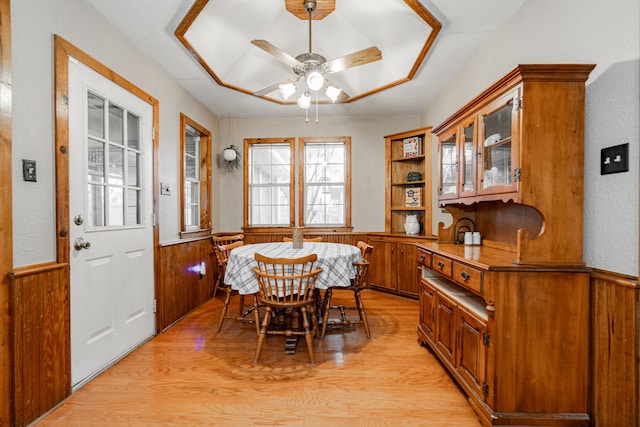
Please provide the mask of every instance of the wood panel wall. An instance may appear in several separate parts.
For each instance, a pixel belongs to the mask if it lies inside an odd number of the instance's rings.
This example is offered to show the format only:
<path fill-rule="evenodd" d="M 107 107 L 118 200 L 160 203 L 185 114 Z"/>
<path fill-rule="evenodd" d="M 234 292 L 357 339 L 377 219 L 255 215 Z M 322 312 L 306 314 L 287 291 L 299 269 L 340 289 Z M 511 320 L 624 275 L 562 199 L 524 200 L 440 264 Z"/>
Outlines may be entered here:
<path fill-rule="evenodd" d="M 158 332 L 163 331 L 186 314 L 211 297 L 217 275 L 217 266 L 211 238 L 204 238 L 182 241 L 160 246 L 159 250 L 158 269 L 159 273 L 156 279 L 156 328 Z M 203 275 L 200 274 L 200 265 L 203 261 L 207 272 Z"/>
<path fill-rule="evenodd" d="M 617 427 L 640 426 L 640 286 L 637 278 L 601 271 L 594 271 L 591 276 L 592 352 L 591 380 L 592 384 L 591 411 L 592 425 Z"/>
<path fill-rule="evenodd" d="M 360 240 L 367 241 L 367 233 L 344 233 L 328 232 L 324 233 L 320 232 L 305 232 L 303 237 L 307 238 L 322 237 L 324 242 L 340 243 L 354 245 Z M 276 233 L 244 232 L 245 238 L 245 244 L 259 243 L 276 242 L 282 241 L 283 237 L 292 237 L 292 231 L 289 230 Z"/>
<path fill-rule="evenodd" d="M 15 270 L 10 276 L 11 311 L 13 315 L 12 323 L 13 371 L 12 394 L 14 425 L 27 425 L 68 396 L 71 390 L 70 365 L 70 326 L 69 309 L 70 291 L 68 281 L 68 264 L 46 263 Z"/>

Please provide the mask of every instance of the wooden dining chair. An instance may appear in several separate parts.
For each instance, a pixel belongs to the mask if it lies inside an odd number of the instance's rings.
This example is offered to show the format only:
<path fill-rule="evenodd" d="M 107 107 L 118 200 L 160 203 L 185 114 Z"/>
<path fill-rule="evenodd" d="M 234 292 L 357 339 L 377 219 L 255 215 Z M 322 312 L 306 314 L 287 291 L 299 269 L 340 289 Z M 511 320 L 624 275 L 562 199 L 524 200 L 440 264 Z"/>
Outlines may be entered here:
<path fill-rule="evenodd" d="M 226 268 L 230 253 L 234 249 L 243 245 L 243 241 L 235 241 L 235 242 L 219 246 L 214 246 L 215 253 L 219 264 L 219 277 L 226 293 L 225 300 L 218 326 L 218 332 L 220 332 L 226 318 L 241 320 L 246 320 L 244 310 L 244 295 L 240 295 L 239 312 L 238 316 L 233 316 L 227 315 L 232 293 L 231 285 L 224 283 L 224 276 L 226 272 Z M 253 321 L 256 326 L 256 333 L 258 333 L 260 320 L 259 319 L 257 296 L 252 294 L 253 304 L 250 308 L 254 315 Z"/>
<path fill-rule="evenodd" d="M 322 237 L 320 236 L 312 238 L 303 238 L 303 242 L 322 242 Z M 290 237 L 283 237 L 283 242 L 291 242 L 294 240 Z"/>
<path fill-rule="evenodd" d="M 363 261 L 354 263 L 356 270 L 355 278 L 351 281 L 351 285 L 347 287 L 329 287 L 325 292 L 322 306 L 323 320 L 320 341 L 324 338 L 329 320 L 329 313 L 331 309 L 336 309 L 340 311 L 341 317 L 341 322 L 346 325 L 349 321 L 346 317 L 345 309 L 354 309 L 358 311 L 360 321 L 357 323 L 362 323 L 366 332 L 367 338 L 371 338 L 371 335 L 365 309 L 360 292 L 368 287 L 368 271 L 370 263 L 369 256 L 373 250 L 372 246 L 363 241 L 358 241 L 357 245 L 361 252 Z M 348 290 L 354 292 L 355 306 L 346 307 L 342 305 L 332 306 L 331 301 L 332 294 L 334 290 Z"/>
<path fill-rule="evenodd" d="M 221 246 L 240 241 L 244 241 L 244 235 L 240 233 L 240 234 L 227 235 L 223 235 L 213 236 L 212 239 L 214 245 L 214 249 Z M 223 279 L 224 274 L 218 274 L 214 288 L 213 297 L 215 297 L 221 283 Z M 225 269 L 226 265 L 226 259 L 221 261 L 218 257 L 216 252 L 217 261 L 219 269 L 219 273 Z"/>
<path fill-rule="evenodd" d="M 316 280 L 322 269 L 314 267 L 318 256 L 313 254 L 298 258 L 272 258 L 256 253 L 254 258 L 259 266 L 253 268 L 259 284 L 259 301 L 266 309 L 258 337 L 254 363 L 258 364 L 266 335 L 304 336 L 312 365 L 316 364 L 313 344 L 313 340 L 318 330 L 318 323 L 313 299 Z M 277 328 L 271 328 L 272 316 L 274 310 L 280 313 L 292 312 L 292 320 L 284 322 Z M 299 327 L 298 309 L 302 320 L 302 328 Z M 311 315 L 312 329 L 309 320 L 309 313 Z"/>

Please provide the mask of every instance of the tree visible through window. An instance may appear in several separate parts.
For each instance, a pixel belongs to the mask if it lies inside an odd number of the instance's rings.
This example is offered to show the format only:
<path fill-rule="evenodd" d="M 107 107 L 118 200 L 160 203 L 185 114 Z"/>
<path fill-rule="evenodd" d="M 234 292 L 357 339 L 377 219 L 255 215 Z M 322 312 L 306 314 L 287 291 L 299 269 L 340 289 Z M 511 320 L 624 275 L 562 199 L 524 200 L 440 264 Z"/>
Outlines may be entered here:
<path fill-rule="evenodd" d="M 350 138 L 346 137 L 338 138 L 301 138 L 301 172 L 300 177 L 301 187 L 301 205 L 300 220 L 301 225 L 309 226 L 350 227 Z"/>
<path fill-rule="evenodd" d="M 247 182 L 245 188 L 245 226 L 257 227 L 294 226 L 293 194 L 294 182 L 293 158 L 294 146 L 293 139 L 246 139 L 245 144 L 245 175 Z"/>

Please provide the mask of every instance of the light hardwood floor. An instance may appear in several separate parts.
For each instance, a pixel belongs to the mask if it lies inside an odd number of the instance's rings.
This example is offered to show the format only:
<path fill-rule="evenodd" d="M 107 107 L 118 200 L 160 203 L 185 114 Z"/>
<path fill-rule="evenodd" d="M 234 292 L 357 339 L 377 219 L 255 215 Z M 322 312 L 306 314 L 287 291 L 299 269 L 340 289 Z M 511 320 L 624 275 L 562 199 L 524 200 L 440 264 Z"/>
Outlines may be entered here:
<path fill-rule="evenodd" d="M 368 341 L 361 324 L 355 329 L 329 330 L 322 344 L 315 340 L 317 364 L 311 367 L 305 345 L 302 340 L 295 355 L 284 355 L 284 337 L 267 337 L 259 365 L 252 364 L 257 337 L 253 325 L 227 320 L 220 334 L 215 333 L 222 306 L 221 294 L 194 311 L 166 332 L 158 335 L 77 391 L 60 406 L 34 424 L 40 425 L 97 426 L 174 425 L 323 427 L 328 426 L 440 426 L 479 427 L 480 423 L 463 394 L 432 354 L 417 343 L 418 302 L 370 290 L 363 293 L 373 337 Z M 334 292 L 332 303 L 353 304 L 344 292 Z"/>

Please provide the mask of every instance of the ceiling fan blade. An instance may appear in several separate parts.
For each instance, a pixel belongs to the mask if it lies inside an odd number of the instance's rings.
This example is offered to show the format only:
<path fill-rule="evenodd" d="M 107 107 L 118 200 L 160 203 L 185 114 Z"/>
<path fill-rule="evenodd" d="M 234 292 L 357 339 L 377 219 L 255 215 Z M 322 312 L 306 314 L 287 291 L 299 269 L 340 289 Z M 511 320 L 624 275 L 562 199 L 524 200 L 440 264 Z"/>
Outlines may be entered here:
<path fill-rule="evenodd" d="M 325 64 L 328 73 L 333 73 L 341 71 L 346 69 L 377 61 L 382 59 L 382 52 L 376 47 L 375 46 L 361 50 L 327 62 Z"/>
<path fill-rule="evenodd" d="M 273 84 L 262 89 L 254 93 L 255 96 L 264 96 L 276 90 L 278 90 L 280 85 L 283 84 L 288 83 L 292 83 L 296 84 L 299 79 L 298 77 L 292 77 Z"/>
<path fill-rule="evenodd" d="M 256 46 L 283 62 L 293 67 L 300 66 L 303 64 L 295 58 L 288 54 L 283 51 L 272 44 L 265 40 L 252 40 L 251 43 Z"/>

